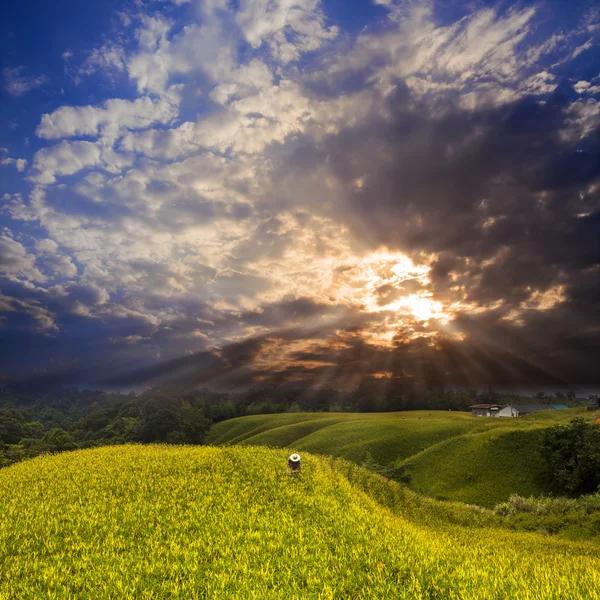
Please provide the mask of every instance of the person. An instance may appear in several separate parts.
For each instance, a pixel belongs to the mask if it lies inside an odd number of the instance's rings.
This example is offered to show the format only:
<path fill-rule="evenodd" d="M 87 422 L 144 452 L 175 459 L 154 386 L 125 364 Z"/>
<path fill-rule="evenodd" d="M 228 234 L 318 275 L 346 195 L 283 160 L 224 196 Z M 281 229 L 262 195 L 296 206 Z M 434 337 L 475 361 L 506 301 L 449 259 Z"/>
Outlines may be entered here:
<path fill-rule="evenodd" d="M 288 473 L 299 473 L 301 470 L 301 460 L 299 454 L 293 453 L 288 459 L 287 467 Z"/>

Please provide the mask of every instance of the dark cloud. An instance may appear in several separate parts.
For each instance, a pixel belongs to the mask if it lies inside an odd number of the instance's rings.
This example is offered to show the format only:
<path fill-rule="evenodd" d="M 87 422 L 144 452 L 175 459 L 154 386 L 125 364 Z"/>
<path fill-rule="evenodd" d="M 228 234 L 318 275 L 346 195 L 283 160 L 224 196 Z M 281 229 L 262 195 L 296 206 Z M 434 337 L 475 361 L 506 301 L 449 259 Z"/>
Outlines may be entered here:
<path fill-rule="evenodd" d="M 597 349 L 600 326 L 600 131 L 570 142 L 563 134 L 568 130 L 570 96 L 559 89 L 546 103 L 528 97 L 500 107 L 466 111 L 450 102 L 439 115 L 436 106 L 416 101 L 400 81 L 397 93 L 390 96 L 384 110 L 374 112 L 368 122 L 345 129 L 314 146 L 306 137 L 290 160 L 281 165 L 281 194 L 297 180 L 310 181 L 312 171 L 333 175 L 347 191 L 335 197 L 329 214 L 351 228 L 356 238 L 376 249 L 380 244 L 415 255 L 437 253 L 430 276 L 434 298 L 463 301 L 483 309 L 483 316 L 463 316 L 453 325 L 472 339 L 462 342 L 447 342 L 445 355 L 452 365 L 462 353 L 465 358 L 463 366 L 444 379 L 457 381 L 538 382 L 598 383 L 597 365 L 586 353 Z M 511 310 L 555 286 L 563 291 L 562 303 L 550 310 L 524 310 L 518 326 L 505 321 Z M 325 211 L 324 190 L 314 181 L 308 195 L 314 199 L 313 211 Z M 381 305 L 397 297 L 396 289 L 385 285 L 377 290 Z M 363 177 L 360 189 L 351 184 Z M 451 290 L 462 287 L 464 294 Z"/>
<path fill-rule="evenodd" d="M 334 318 L 340 320 L 348 311 L 347 307 L 320 303 L 310 298 L 296 298 L 292 299 L 285 299 L 281 301 L 263 306 L 258 310 L 243 312 L 238 319 L 243 323 L 251 325 L 258 325 L 278 329 L 299 322 L 303 324 L 324 317 Z"/>
<path fill-rule="evenodd" d="M 162 385 L 186 389 L 209 386 L 225 389 L 235 389 L 266 385 L 270 386 L 301 382 L 307 387 L 336 387 L 340 389 L 353 389 L 366 379 L 385 378 L 388 387 L 424 389 L 439 385 L 468 387 L 495 386 L 566 386 L 572 382 L 564 376 L 577 371 L 582 384 L 597 383 L 589 374 L 593 359 L 581 360 L 579 369 L 574 365 L 568 365 L 568 373 L 564 372 L 565 361 L 547 348 L 544 352 L 542 340 L 523 340 L 522 334 L 507 326 L 502 330 L 488 326 L 487 332 L 499 334 L 496 340 L 480 337 L 467 343 L 444 339 L 432 345 L 422 338 L 398 344 L 394 348 L 378 347 L 365 341 L 358 331 L 334 333 L 330 331 L 321 342 L 315 345 L 314 333 L 294 330 L 270 334 L 225 347 L 217 354 L 208 352 L 168 362 L 160 366 L 112 380 L 113 385 Z M 281 369 L 257 365 L 256 360 L 263 350 L 276 343 L 282 355 L 300 341 L 309 341 L 313 349 L 289 352 Z M 590 339 L 587 350 L 598 350 L 600 345 Z M 465 327 L 480 327 L 481 323 L 469 323 Z"/>

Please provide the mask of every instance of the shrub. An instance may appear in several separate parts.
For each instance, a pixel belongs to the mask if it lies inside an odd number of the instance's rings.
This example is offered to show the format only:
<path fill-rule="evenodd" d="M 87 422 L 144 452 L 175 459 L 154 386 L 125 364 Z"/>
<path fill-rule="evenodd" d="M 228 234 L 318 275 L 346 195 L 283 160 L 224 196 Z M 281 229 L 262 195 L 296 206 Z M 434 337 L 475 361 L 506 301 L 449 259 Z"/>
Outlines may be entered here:
<path fill-rule="evenodd" d="M 573 419 L 567 426 L 557 425 L 545 430 L 542 443 L 542 453 L 556 489 L 560 493 L 576 496 L 595 492 L 600 484 L 600 427 L 580 417 Z"/>

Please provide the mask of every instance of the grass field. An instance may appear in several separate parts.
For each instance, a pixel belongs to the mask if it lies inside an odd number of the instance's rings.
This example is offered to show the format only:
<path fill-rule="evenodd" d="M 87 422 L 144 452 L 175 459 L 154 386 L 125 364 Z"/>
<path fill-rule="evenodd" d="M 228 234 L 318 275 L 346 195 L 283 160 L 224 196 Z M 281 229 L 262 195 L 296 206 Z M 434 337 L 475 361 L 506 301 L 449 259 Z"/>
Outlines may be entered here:
<path fill-rule="evenodd" d="M 345 461 L 303 453 L 303 472 L 297 477 L 285 474 L 286 450 L 252 447 L 118 446 L 40 457 L 0 470 L 0 599 L 59 598 L 182 598 L 331 599 L 335 598 L 575 600 L 600 598 L 600 563 L 597 546 L 490 528 L 484 511 L 418 497 L 410 491 Z"/>
<path fill-rule="evenodd" d="M 360 464 L 369 456 L 380 465 L 402 466 L 410 477 L 410 488 L 435 498 L 459 501 L 489 507 L 506 500 L 514 493 L 524 496 L 546 494 L 549 490 L 548 482 L 541 475 L 542 460 L 539 450 L 542 429 L 557 423 L 565 423 L 576 416 L 587 416 L 583 408 L 543 412 L 516 419 L 496 419 L 472 417 L 470 413 L 439 411 L 417 411 L 397 413 L 304 413 L 249 416 L 222 422 L 211 428 L 207 442 L 218 445 L 229 444 L 262 445 L 290 448 L 344 458 Z"/>

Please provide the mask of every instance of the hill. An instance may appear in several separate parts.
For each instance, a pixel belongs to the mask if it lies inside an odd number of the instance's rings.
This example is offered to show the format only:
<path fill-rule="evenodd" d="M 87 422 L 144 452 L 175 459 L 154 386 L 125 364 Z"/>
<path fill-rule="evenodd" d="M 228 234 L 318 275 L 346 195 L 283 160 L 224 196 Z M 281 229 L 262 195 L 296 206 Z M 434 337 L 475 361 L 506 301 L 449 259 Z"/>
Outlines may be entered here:
<path fill-rule="evenodd" d="M 447 499 L 491 507 L 517 493 L 522 496 L 550 494 L 552 483 L 544 478 L 544 464 L 540 453 L 541 429 L 510 430 L 498 429 L 486 432 L 458 436 L 432 446 L 416 455 L 398 463 L 405 471 L 412 489 L 439 499 Z"/>
<path fill-rule="evenodd" d="M 250 416 L 225 421 L 211 427 L 206 442 L 217 445 L 228 444 L 261 445 L 290 448 L 344 458 L 360 464 L 371 459 L 380 465 L 397 468 L 412 490 L 437 498 L 465 502 L 490 507 L 507 500 L 514 493 L 525 496 L 549 493 L 549 484 L 540 474 L 542 465 L 539 449 L 542 428 L 586 414 L 581 408 L 544 412 L 517 419 L 474 418 L 468 413 L 444 411 L 416 411 L 393 413 L 303 413 Z"/>
<path fill-rule="evenodd" d="M 0 506 L 4 507 L 0 530 L 0 598 L 263 598 L 402 598 L 411 599 L 508 598 L 537 600 L 599 598 L 600 562 L 595 545 L 493 529 L 480 511 L 425 499 L 419 506 L 402 487 L 346 462 L 304 453 L 302 473 L 296 478 L 285 473 L 286 451 L 252 447 L 120 446 L 72 452 L 25 461 L 0 471 Z"/>

